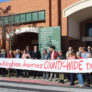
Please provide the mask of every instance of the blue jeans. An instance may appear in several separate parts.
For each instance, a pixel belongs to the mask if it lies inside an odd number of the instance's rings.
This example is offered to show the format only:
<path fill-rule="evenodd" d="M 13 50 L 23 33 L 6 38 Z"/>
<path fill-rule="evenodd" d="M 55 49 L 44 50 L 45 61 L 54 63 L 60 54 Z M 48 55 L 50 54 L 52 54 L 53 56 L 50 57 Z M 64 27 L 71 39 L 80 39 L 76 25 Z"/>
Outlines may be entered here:
<path fill-rule="evenodd" d="M 44 79 L 48 79 L 49 77 L 49 73 L 47 72 L 43 72 L 43 77 Z"/>
<path fill-rule="evenodd" d="M 74 84 L 74 75 L 75 74 L 71 73 L 68 75 L 70 76 L 70 80 L 71 84 Z"/>
<path fill-rule="evenodd" d="M 79 84 L 83 85 L 84 83 L 83 79 L 83 75 L 81 74 L 77 74 L 77 79 L 78 77 Z"/>

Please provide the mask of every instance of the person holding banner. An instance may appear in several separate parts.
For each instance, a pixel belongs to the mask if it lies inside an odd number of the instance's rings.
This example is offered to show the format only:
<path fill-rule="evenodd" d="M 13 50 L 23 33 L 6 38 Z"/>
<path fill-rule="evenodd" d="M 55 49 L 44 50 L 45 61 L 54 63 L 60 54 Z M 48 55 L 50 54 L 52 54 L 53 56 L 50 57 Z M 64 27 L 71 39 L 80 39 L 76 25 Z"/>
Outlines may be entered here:
<path fill-rule="evenodd" d="M 27 59 L 31 58 L 30 53 L 26 53 L 28 52 L 25 50 L 24 50 L 22 55 L 22 59 Z M 27 77 L 28 79 L 29 75 L 29 71 L 28 70 L 24 70 L 24 74 L 23 77 Z"/>
<path fill-rule="evenodd" d="M 60 60 L 61 60 L 65 59 L 61 50 L 59 53 L 58 51 L 58 55 L 57 59 Z M 59 83 L 64 83 L 64 75 L 65 74 L 61 73 L 59 75 L 60 81 L 59 79 Z"/>
<path fill-rule="evenodd" d="M 19 49 L 16 50 L 15 58 L 21 58 L 22 56 L 22 54 L 21 54 Z M 16 70 L 16 77 L 22 76 L 22 70 Z"/>
<path fill-rule="evenodd" d="M 84 86 L 83 75 L 80 73 L 78 73 L 77 76 L 79 83 L 80 87 L 83 87 Z M 78 52 L 76 54 L 77 59 L 83 59 L 81 56 L 81 54 L 82 53 Z"/>
<path fill-rule="evenodd" d="M 11 49 L 7 55 L 7 58 L 14 58 L 14 55 L 12 50 Z M 16 72 L 14 70 L 10 69 L 8 69 L 8 76 L 10 77 Z"/>
<path fill-rule="evenodd" d="M 39 50 L 38 49 L 37 45 L 34 45 L 34 50 L 33 48 L 32 57 L 31 55 L 32 59 L 41 59 L 41 54 Z M 39 79 L 39 75 L 40 75 L 38 71 L 33 71 L 33 77 L 34 75 L 33 79 L 34 78 L 38 77 Z"/>
<path fill-rule="evenodd" d="M 5 49 L 2 49 L 1 51 L 0 58 L 7 58 L 7 55 Z M 4 76 L 6 75 L 6 69 L 1 68 L 0 71 L 1 69 L 1 75 Z"/>
<path fill-rule="evenodd" d="M 55 49 L 55 46 L 51 46 L 50 49 L 51 47 L 51 52 L 50 59 L 52 60 L 56 60 L 58 55 L 58 53 Z M 54 81 L 56 81 L 56 79 L 57 73 L 50 73 L 50 79 L 49 79 L 51 82 L 54 75 Z"/>
<path fill-rule="evenodd" d="M 87 83 L 86 86 L 89 87 L 90 87 L 90 86 L 92 82 L 92 73 L 87 73 L 86 75 L 85 73 L 85 78 Z M 92 54 L 91 53 L 87 53 L 87 58 L 92 58 Z"/>
<path fill-rule="evenodd" d="M 41 59 L 43 60 L 47 60 L 48 56 L 47 50 L 45 48 L 42 53 Z M 43 79 L 48 79 L 49 76 L 48 72 L 43 72 Z"/>
<path fill-rule="evenodd" d="M 72 60 L 76 59 L 76 57 L 73 51 L 69 51 L 71 52 L 68 52 L 68 57 L 67 58 L 68 60 Z M 75 77 L 74 73 L 70 73 L 69 75 L 70 79 L 70 83 L 71 81 L 70 85 L 73 86 L 74 84 L 74 77 Z"/>

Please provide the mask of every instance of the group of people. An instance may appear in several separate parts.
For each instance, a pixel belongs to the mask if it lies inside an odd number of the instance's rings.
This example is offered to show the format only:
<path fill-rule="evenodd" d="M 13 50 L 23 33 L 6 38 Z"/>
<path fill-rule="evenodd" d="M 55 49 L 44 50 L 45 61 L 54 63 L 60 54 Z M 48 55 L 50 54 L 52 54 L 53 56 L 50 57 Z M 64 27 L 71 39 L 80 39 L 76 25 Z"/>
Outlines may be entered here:
<path fill-rule="evenodd" d="M 3 48 L 0 53 L 0 58 L 15 58 L 30 59 L 35 59 L 50 60 L 61 60 L 65 59 L 69 60 L 74 59 L 80 59 L 91 58 L 92 56 L 92 50 L 90 46 L 89 45 L 86 52 L 86 48 L 84 47 L 79 47 L 78 51 L 75 54 L 73 48 L 71 47 L 69 47 L 67 53 L 66 51 L 66 55 L 64 55 L 62 51 L 56 51 L 56 50 L 55 46 L 51 46 L 49 49 L 49 50 L 44 49 L 41 54 L 40 50 L 39 52 L 37 45 L 35 45 L 32 52 L 31 50 L 30 52 L 30 48 L 31 47 L 27 46 L 26 47 L 23 51 L 22 53 L 18 48 L 15 52 L 14 54 L 14 52 L 10 50 L 9 52 L 6 52 Z M 72 73 L 66 74 L 62 73 L 58 74 L 60 73 L 44 72 L 32 71 L 24 70 L 20 70 L 16 69 L 18 70 L 10 69 L 2 69 L 1 67 L 0 72 L 2 76 L 5 76 L 7 74 L 10 76 L 8 77 L 12 76 L 21 77 L 19 76 L 24 77 L 34 76 L 32 77 L 34 78 L 38 77 L 38 78 L 42 76 L 44 80 L 45 79 L 48 79 L 46 80 L 53 81 L 51 80 L 57 81 L 57 76 L 58 78 L 59 83 L 64 83 L 65 81 L 64 82 L 65 78 L 65 74 L 67 78 L 69 81 L 70 79 L 70 85 L 73 86 L 75 82 L 75 79 L 78 79 L 79 85 L 80 87 L 84 87 L 85 82 L 86 84 L 87 85 L 85 86 L 90 87 L 92 79 L 92 73 L 88 73 L 84 74 L 80 73 L 76 74 Z"/>

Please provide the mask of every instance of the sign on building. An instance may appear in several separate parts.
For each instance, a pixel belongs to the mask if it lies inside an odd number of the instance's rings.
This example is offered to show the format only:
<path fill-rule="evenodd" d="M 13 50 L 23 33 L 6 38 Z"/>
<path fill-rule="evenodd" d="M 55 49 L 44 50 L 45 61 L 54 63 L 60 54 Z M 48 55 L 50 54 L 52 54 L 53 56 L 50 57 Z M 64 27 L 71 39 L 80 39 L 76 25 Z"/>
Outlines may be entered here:
<path fill-rule="evenodd" d="M 61 36 L 60 27 L 58 26 L 59 27 L 54 27 L 40 28 L 39 31 L 39 49 L 42 53 L 43 49 L 47 49 L 47 51 L 49 47 L 53 45 L 54 46 L 55 46 L 57 51 L 60 51 L 61 49 Z"/>

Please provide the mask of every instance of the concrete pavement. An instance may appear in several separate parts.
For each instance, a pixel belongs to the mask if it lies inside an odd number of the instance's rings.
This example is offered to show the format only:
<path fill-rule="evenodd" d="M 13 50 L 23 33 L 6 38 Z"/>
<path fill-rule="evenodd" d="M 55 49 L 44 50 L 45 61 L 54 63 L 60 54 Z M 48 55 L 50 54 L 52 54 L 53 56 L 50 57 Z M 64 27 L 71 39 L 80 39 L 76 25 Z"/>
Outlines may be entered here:
<path fill-rule="evenodd" d="M 72 87 L 74 88 L 70 87 L 67 87 L 53 86 L 44 85 L 34 84 L 18 83 L 8 82 L 0 82 L 0 87 L 1 91 L 0 92 L 92 92 L 92 89 L 84 88 L 76 88 Z"/>

